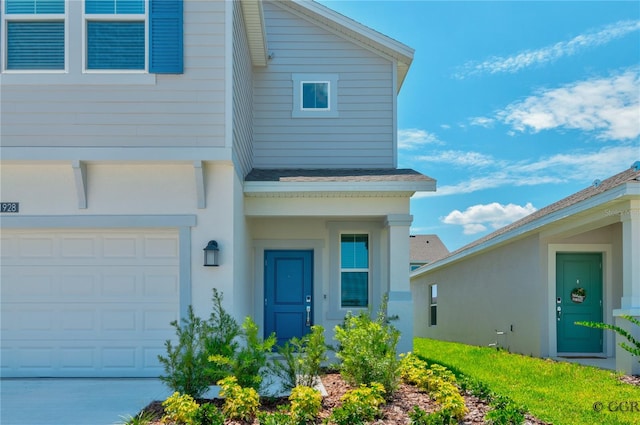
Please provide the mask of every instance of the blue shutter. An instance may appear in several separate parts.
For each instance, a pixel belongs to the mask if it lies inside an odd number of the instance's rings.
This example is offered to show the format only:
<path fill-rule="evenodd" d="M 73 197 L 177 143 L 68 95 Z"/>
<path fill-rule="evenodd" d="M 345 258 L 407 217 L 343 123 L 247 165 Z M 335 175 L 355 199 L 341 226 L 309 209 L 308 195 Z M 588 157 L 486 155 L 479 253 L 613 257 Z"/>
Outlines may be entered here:
<path fill-rule="evenodd" d="M 65 63 L 64 58 L 65 39 L 64 22 L 58 21 L 8 21 L 7 26 L 7 70 L 64 70 Z"/>
<path fill-rule="evenodd" d="M 145 41 L 144 22 L 124 21 L 88 21 L 87 26 L 87 40 L 88 46 L 87 69 L 102 70 L 145 70 Z"/>
<path fill-rule="evenodd" d="M 149 16 L 150 20 L 149 25 L 149 38 L 150 42 L 149 55 L 149 72 L 154 73 L 158 73 L 179 74 L 183 73 L 183 0 L 150 0 Z"/>

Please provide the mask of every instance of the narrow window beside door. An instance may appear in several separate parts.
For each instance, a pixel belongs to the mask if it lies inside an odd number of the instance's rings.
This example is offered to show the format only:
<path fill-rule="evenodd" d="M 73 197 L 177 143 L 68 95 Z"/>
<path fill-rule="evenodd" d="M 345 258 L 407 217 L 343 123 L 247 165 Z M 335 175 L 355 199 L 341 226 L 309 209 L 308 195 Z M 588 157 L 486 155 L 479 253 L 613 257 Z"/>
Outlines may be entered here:
<path fill-rule="evenodd" d="M 342 234 L 340 247 L 341 271 L 341 307 L 353 307 L 366 308 L 369 304 L 369 240 L 368 234 Z"/>
<path fill-rule="evenodd" d="M 437 284 L 432 284 L 434 285 L 430 285 L 430 304 L 429 302 L 430 313 L 429 326 L 437 326 Z"/>

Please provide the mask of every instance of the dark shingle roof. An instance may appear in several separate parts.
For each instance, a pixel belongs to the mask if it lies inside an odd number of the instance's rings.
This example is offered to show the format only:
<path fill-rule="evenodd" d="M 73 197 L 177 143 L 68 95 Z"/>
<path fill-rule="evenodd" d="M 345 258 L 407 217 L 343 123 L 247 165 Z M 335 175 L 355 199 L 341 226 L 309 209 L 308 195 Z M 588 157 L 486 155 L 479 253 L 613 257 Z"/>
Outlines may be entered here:
<path fill-rule="evenodd" d="M 414 170 L 410 169 L 254 169 L 245 177 L 245 181 L 280 182 L 403 182 L 434 181 L 433 179 Z"/>

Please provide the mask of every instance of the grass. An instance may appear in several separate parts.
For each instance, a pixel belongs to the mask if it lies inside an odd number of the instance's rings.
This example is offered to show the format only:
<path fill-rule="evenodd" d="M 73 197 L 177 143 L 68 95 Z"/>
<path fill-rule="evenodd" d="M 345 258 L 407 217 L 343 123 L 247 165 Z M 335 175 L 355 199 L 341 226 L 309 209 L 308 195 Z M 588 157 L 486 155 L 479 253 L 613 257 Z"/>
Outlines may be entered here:
<path fill-rule="evenodd" d="M 488 347 L 478 347 L 461 344 L 421 338 L 416 338 L 414 344 L 414 353 L 430 361 L 441 364 L 455 371 L 485 383 L 492 391 L 509 397 L 517 403 L 525 405 L 533 416 L 555 425 L 614 424 L 640 424 L 640 388 L 620 382 L 614 372 L 581 365 L 529 357 L 496 350 Z M 594 403 L 602 402 L 602 409 L 598 413 L 594 407 Z M 620 412 L 620 407 L 627 409 Z"/>

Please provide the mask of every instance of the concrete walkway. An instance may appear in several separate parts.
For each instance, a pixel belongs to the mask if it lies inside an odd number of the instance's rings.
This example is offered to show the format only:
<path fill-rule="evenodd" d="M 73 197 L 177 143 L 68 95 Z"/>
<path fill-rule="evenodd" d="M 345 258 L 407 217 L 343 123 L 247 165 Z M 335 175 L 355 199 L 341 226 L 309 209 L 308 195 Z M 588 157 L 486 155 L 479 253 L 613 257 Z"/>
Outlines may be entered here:
<path fill-rule="evenodd" d="M 42 379 L 0 379 L 0 424 L 5 425 L 109 425 L 123 423 L 129 416 L 133 416 L 152 401 L 165 399 L 172 393 L 159 379 L 66 379 L 44 378 Z"/>

